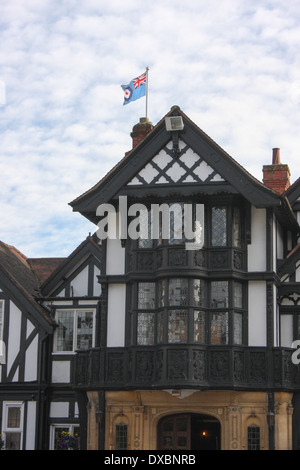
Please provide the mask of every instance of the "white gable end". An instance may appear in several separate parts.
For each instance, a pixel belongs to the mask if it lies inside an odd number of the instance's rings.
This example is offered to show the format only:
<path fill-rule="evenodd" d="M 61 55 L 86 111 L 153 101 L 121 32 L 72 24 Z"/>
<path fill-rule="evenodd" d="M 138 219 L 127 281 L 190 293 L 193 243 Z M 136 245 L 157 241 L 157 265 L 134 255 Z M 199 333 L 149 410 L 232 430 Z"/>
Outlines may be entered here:
<path fill-rule="evenodd" d="M 140 170 L 131 180 L 128 184 L 129 186 L 136 185 L 148 185 L 172 183 L 193 183 L 216 182 L 225 181 L 222 177 L 196 153 L 181 140 L 179 140 L 179 149 L 180 153 L 179 157 L 174 157 L 172 150 L 173 145 L 171 141 Z"/>

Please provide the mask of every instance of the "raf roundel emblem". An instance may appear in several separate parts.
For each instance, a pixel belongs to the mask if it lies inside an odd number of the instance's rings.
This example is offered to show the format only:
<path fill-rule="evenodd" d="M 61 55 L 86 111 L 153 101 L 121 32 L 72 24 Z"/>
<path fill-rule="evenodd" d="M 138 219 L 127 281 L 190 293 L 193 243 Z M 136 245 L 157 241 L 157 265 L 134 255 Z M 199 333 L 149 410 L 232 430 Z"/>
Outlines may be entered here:
<path fill-rule="evenodd" d="M 124 96 L 126 100 L 130 99 L 131 93 L 131 89 L 129 88 L 128 87 L 125 91 L 125 92 Z"/>

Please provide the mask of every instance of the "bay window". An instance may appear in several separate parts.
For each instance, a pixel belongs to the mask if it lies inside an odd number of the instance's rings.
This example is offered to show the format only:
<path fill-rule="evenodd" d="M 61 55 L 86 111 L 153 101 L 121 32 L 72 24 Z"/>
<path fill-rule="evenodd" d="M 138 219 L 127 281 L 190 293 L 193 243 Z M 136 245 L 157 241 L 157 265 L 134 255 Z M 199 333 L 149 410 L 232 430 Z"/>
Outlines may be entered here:
<path fill-rule="evenodd" d="M 215 345 L 234 344 L 240 345 L 244 343 L 245 304 L 244 287 L 242 283 L 230 280 L 207 281 L 203 279 L 187 278 L 167 278 L 154 282 L 143 282 L 137 283 L 137 308 L 135 312 L 136 324 L 136 344 L 141 345 L 194 343 Z"/>

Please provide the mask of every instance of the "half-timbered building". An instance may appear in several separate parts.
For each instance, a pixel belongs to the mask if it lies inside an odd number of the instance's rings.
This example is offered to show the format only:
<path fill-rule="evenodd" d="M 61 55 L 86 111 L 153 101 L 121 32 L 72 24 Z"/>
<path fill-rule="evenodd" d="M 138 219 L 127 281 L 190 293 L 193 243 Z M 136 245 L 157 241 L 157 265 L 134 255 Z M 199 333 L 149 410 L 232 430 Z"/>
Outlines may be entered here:
<path fill-rule="evenodd" d="M 94 236 L 90 236 L 66 259 L 28 259 L 8 245 L 0 244 L 0 339 L 5 347 L 0 368 L 0 395 L 1 429 L 7 446 L 29 449 L 54 448 L 62 430 L 78 431 L 81 449 L 117 450 L 298 449 L 300 445 L 300 375 L 297 350 L 300 331 L 300 250 L 298 242 L 300 215 L 300 181 L 290 185 L 289 167 L 281 163 L 279 148 L 270 153 L 271 164 L 263 165 L 263 182 L 258 181 L 188 118 L 176 105 L 156 126 L 143 117 L 131 132 L 133 147 L 116 166 L 93 187 L 70 203 L 71 207 L 99 227 Z"/>

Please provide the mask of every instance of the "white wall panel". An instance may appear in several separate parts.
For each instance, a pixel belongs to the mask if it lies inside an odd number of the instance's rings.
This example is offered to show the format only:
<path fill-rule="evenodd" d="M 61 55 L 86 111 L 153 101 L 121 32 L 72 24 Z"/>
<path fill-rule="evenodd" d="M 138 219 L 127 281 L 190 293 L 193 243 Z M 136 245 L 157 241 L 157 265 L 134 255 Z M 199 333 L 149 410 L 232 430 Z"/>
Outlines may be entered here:
<path fill-rule="evenodd" d="M 37 380 L 37 372 L 38 350 L 38 335 L 36 335 L 26 351 L 25 360 L 25 378 L 24 376 L 25 382 L 27 382 Z"/>
<path fill-rule="evenodd" d="M 258 209 L 252 206 L 251 209 L 251 243 L 248 247 L 248 271 L 266 271 L 266 209 Z"/>
<path fill-rule="evenodd" d="M 293 340 L 294 342 L 293 333 L 293 315 L 281 315 L 280 321 L 281 323 L 281 342 L 280 346 L 285 347 L 291 347 Z"/>
<path fill-rule="evenodd" d="M 108 347 L 124 347 L 125 333 L 125 321 L 126 299 L 126 284 L 111 284 L 108 288 L 108 309 L 107 344 Z"/>
<path fill-rule="evenodd" d="M 71 287 L 73 287 L 73 296 L 76 297 L 83 296 L 88 294 L 88 266 L 86 266 L 71 282 Z"/>
<path fill-rule="evenodd" d="M 70 361 L 56 361 L 54 360 L 52 364 L 52 383 L 69 383 L 70 381 Z"/>
<path fill-rule="evenodd" d="M 11 367 L 16 357 L 19 352 L 20 348 L 21 325 L 22 313 L 12 301 L 10 301 L 9 327 L 9 338 L 7 348 L 7 368 L 8 374 Z M 18 372 L 17 371 L 12 381 L 18 381 Z"/>
<path fill-rule="evenodd" d="M 249 342 L 249 346 L 266 346 L 266 285 L 265 281 L 251 281 L 248 285 L 248 324 Z"/>
<path fill-rule="evenodd" d="M 35 443 L 36 427 L 35 429 L 36 421 L 36 402 L 34 401 L 31 401 L 27 402 L 27 411 L 26 432 L 26 447 L 25 445 L 26 450 L 35 450 Z"/>

